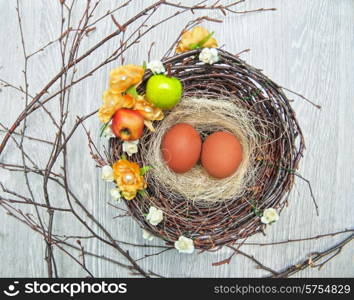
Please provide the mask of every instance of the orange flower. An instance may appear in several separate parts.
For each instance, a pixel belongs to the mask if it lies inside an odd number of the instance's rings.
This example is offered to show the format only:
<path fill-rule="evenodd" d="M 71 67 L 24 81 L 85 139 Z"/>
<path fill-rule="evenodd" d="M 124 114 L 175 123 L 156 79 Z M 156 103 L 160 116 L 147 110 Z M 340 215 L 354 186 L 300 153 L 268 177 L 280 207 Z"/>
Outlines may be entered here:
<path fill-rule="evenodd" d="M 128 88 L 141 82 L 142 78 L 144 74 L 144 68 L 140 66 L 133 65 L 129 65 L 121 66 L 114 69 L 110 71 L 109 88 L 111 89 L 112 93 L 121 93 L 125 92 Z"/>
<path fill-rule="evenodd" d="M 180 40 L 177 45 L 176 52 L 179 53 L 185 52 L 196 48 L 214 48 L 218 46 L 217 42 L 215 38 L 211 37 L 209 31 L 201 26 L 196 26 L 190 31 L 185 31 L 182 35 Z M 198 44 L 202 42 L 202 45 L 198 45 Z M 204 39 L 208 39 L 207 40 L 203 42 Z M 210 36 L 209 38 L 207 37 Z"/>
<path fill-rule="evenodd" d="M 161 120 L 165 117 L 161 109 L 154 107 L 150 102 L 146 101 L 143 97 L 139 97 L 136 101 L 133 109 L 139 111 L 139 113 L 145 118 L 143 119 L 150 121 Z"/>
<path fill-rule="evenodd" d="M 134 162 L 131 162 L 125 159 L 121 159 L 113 164 L 113 175 L 117 185 L 122 195 L 126 200 L 130 200 L 134 198 L 139 190 L 146 188 L 146 184 L 144 178 L 140 173 L 140 168 L 138 164 Z"/>
<path fill-rule="evenodd" d="M 106 90 L 103 94 L 103 103 L 99 110 L 98 115 L 99 118 L 101 122 L 105 123 L 109 122 L 109 121 L 117 110 L 121 108 L 132 108 L 135 104 L 135 99 L 129 95 L 116 94 L 114 93 L 110 90 Z"/>

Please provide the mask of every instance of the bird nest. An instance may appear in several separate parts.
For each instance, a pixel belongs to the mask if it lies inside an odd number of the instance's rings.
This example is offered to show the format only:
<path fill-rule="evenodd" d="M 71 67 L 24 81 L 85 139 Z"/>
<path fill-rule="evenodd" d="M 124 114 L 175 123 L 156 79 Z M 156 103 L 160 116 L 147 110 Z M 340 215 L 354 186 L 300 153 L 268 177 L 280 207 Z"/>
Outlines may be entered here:
<path fill-rule="evenodd" d="M 171 244 L 182 235 L 192 238 L 196 249 L 213 250 L 262 231 L 261 212 L 268 208 L 275 208 L 279 213 L 286 203 L 288 194 L 294 183 L 294 174 L 304 150 L 304 140 L 293 110 L 281 87 L 275 83 L 255 68 L 247 64 L 238 57 L 218 48 L 220 60 L 212 65 L 201 63 L 198 58 L 200 50 L 196 49 L 163 60 L 170 74 L 180 79 L 183 85 L 183 101 L 172 110 L 166 113 L 165 119 L 156 124 L 156 132 L 145 131 L 139 145 L 139 151 L 129 159 L 143 165 L 151 165 L 155 167 L 146 175 L 147 188 L 144 194 L 138 195 L 135 201 L 125 201 L 131 214 L 145 230 Z M 162 163 L 159 145 L 164 132 L 174 124 L 181 121 L 192 124 L 201 134 L 202 139 L 207 135 L 220 129 L 232 132 L 239 138 L 243 147 L 243 164 L 233 176 L 219 181 L 211 178 L 198 166 L 185 174 L 174 174 Z M 157 226 L 152 225 L 144 218 L 152 205 L 163 211 L 164 221 Z M 122 142 L 118 139 L 110 139 L 110 154 L 112 162 L 118 159 L 122 152 Z M 147 80 L 152 74 L 148 70 L 139 89 L 143 93 Z"/>

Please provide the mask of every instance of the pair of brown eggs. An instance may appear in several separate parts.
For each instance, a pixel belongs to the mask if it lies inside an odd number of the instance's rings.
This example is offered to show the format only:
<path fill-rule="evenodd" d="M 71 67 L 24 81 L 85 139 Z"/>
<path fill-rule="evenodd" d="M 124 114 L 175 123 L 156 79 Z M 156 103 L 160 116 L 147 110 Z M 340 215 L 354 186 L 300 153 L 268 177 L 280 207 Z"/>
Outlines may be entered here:
<path fill-rule="evenodd" d="M 219 179 L 228 177 L 236 171 L 242 161 L 242 147 L 238 139 L 231 133 L 224 131 L 220 131 L 210 134 L 203 143 L 198 131 L 191 125 L 184 123 L 180 123 L 171 127 L 166 133 L 163 138 L 161 145 L 162 156 L 170 169 L 177 173 L 185 173 L 194 167 L 200 159 L 202 165 L 209 175 Z"/>

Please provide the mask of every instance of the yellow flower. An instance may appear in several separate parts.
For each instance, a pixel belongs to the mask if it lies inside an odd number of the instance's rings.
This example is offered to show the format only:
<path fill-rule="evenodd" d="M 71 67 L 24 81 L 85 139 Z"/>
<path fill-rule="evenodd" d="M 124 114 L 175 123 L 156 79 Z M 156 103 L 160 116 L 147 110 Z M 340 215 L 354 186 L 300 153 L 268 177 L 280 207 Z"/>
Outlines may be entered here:
<path fill-rule="evenodd" d="M 143 97 L 139 97 L 136 101 L 133 109 L 139 111 L 139 113 L 145 118 L 143 119 L 150 121 L 161 120 L 165 117 L 161 109 L 154 107 L 150 102 L 146 101 Z"/>
<path fill-rule="evenodd" d="M 125 92 L 128 88 L 141 82 L 144 74 L 144 68 L 140 66 L 133 65 L 129 65 L 121 66 L 114 69 L 110 71 L 109 88 L 111 89 L 112 93 L 121 93 Z"/>
<path fill-rule="evenodd" d="M 217 42 L 215 38 L 211 37 L 209 31 L 201 26 L 196 26 L 190 31 L 185 31 L 182 35 L 180 40 L 177 45 L 176 52 L 179 53 L 185 52 L 194 49 L 197 44 L 200 48 L 215 48 L 218 46 Z M 209 36 L 210 36 L 202 45 L 198 45 L 198 43 L 204 42 L 202 41 L 208 37 Z"/>
<path fill-rule="evenodd" d="M 140 173 L 140 168 L 138 164 L 134 162 L 131 162 L 125 159 L 121 159 L 113 164 L 113 172 L 114 178 L 120 191 L 122 195 L 126 200 L 130 200 L 136 197 L 137 192 L 146 188 L 146 184 L 144 178 Z"/>
<path fill-rule="evenodd" d="M 125 95 L 112 93 L 112 91 L 110 90 L 106 90 L 103 94 L 103 103 L 99 110 L 98 115 L 99 118 L 101 122 L 105 123 L 109 122 L 109 121 L 117 110 L 121 108 L 132 108 L 135 104 L 135 99 L 129 95 Z"/>

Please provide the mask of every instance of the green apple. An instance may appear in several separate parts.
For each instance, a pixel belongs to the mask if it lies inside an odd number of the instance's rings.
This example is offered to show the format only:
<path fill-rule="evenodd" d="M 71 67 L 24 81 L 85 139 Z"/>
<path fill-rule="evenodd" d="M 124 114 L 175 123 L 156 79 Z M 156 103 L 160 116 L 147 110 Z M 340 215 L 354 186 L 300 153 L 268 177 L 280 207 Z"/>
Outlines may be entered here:
<path fill-rule="evenodd" d="M 147 83 L 146 88 L 146 99 L 156 107 L 166 110 L 172 109 L 179 101 L 182 95 L 182 85 L 179 79 L 160 74 L 161 75 L 154 75 L 150 77 Z"/>

